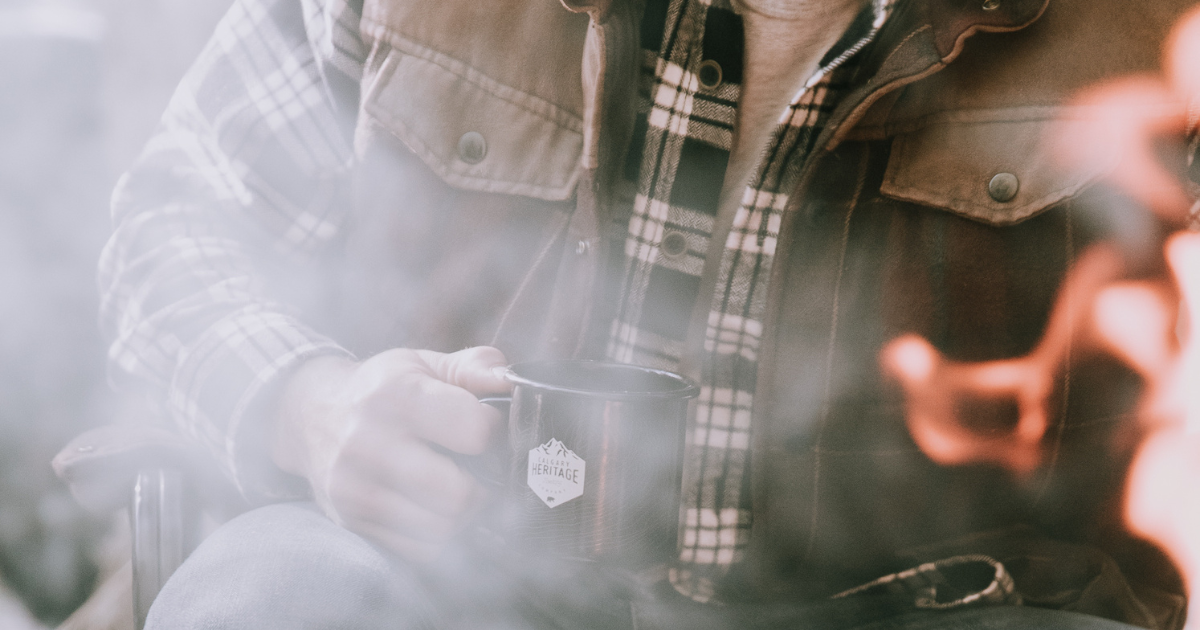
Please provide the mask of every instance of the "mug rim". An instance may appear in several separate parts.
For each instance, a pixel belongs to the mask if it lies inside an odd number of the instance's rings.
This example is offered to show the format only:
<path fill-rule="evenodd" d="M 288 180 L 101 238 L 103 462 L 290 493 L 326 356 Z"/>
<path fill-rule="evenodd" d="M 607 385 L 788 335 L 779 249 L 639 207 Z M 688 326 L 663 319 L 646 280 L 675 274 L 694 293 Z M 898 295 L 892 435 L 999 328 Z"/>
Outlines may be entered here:
<path fill-rule="evenodd" d="M 590 360 L 535 360 L 517 363 L 507 367 L 504 378 L 515 385 L 524 386 L 540 391 L 611 400 L 652 399 L 688 399 L 696 397 L 701 389 L 684 376 L 671 371 L 624 363 Z M 520 368 L 528 366 L 552 366 L 556 364 L 585 365 L 590 367 L 611 368 L 634 371 L 645 374 L 653 374 L 667 378 L 675 382 L 679 387 L 658 391 L 602 390 L 587 389 L 555 384 L 532 379 L 519 373 Z"/>

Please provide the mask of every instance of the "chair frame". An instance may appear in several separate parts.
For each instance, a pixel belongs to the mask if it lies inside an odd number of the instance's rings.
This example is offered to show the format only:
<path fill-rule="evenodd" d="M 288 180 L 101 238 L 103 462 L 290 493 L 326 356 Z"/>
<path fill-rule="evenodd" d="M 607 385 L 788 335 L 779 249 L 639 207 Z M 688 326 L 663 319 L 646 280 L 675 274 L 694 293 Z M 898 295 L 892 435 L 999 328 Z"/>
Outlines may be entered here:
<path fill-rule="evenodd" d="M 140 469 L 133 485 L 129 508 L 132 539 L 131 555 L 133 584 L 133 604 L 136 627 L 140 630 L 144 628 L 149 608 L 165 583 L 199 544 L 201 512 L 194 490 L 180 469 L 161 467 Z"/>

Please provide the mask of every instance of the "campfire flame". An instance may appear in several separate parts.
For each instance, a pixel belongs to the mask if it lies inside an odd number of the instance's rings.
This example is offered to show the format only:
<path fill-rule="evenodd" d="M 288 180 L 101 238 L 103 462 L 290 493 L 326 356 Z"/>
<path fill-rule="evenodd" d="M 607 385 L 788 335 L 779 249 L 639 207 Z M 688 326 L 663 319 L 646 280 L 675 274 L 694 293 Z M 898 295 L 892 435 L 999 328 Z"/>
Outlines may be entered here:
<path fill-rule="evenodd" d="M 1029 477 L 1045 460 L 1044 442 L 1057 383 L 1070 351 L 1102 352 L 1117 358 L 1139 374 L 1147 385 L 1136 416 L 1142 439 L 1132 463 L 1126 486 L 1124 517 L 1131 531 L 1159 544 L 1181 568 L 1194 606 L 1200 597 L 1200 337 L 1192 332 L 1200 331 L 1200 234 L 1182 231 L 1170 236 L 1164 249 L 1174 286 L 1154 281 L 1121 281 L 1122 261 L 1115 249 L 1105 245 L 1093 246 L 1080 257 L 1065 278 L 1039 345 L 1025 357 L 966 364 L 945 359 L 925 338 L 908 334 L 890 342 L 879 356 L 884 372 L 899 383 L 905 395 L 908 428 L 916 444 L 930 459 L 944 465 L 987 463 L 1003 466 L 1019 477 Z M 1084 91 L 1073 105 L 1090 114 L 1087 124 L 1064 124 L 1051 142 L 1065 165 L 1094 172 L 1104 169 L 1106 180 L 1173 227 L 1196 221 L 1196 203 L 1177 174 L 1162 166 L 1155 142 L 1194 133 L 1200 116 L 1200 7 L 1181 18 L 1167 41 L 1163 76 L 1125 77 Z M 980 403 L 1016 407 L 1015 423 L 982 427 L 963 410 Z M 1186 627 L 1200 629 L 1195 615 Z"/>
<path fill-rule="evenodd" d="M 1181 224 L 1195 204 L 1177 175 L 1165 168 L 1157 156 L 1156 142 L 1194 132 L 1200 115 L 1200 6 L 1188 12 L 1175 26 L 1167 40 L 1164 58 L 1165 76 L 1139 75 L 1124 77 L 1097 85 L 1080 93 L 1071 105 L 1086 118 L 1083 125 L 1061 125 L 1059 135 L 1052 139 L 1052 147 L 1066 166 L 1088 172 L 1104 172 L 1108 180 L 1170 224 Z"/>
<path fill-rule="evenodd" d="M 1189 334 L 1200 329 L 1200 233 L 1178 233 L 1167 243 L 1167 260 L 1181 295 L 1181 304 L 1186 317 L 1187 339 L 1175 353 L 1159 345 L 1146 351 L 1135 346 L 1150 339 L 1134 330 L 1156 328 L 1152 336 L 1161 340 L 1172 321 L 1169 304 L 1149 292 L 1134 294 L 1137 288 L 1114 287 L 1096 303 L 1096 311 L 1111 311 L 1112 325 L 1100 327 L 1111 347 L 1147 378 L 1148 388 L 1138 417 L 1149 433 L 1135 456 L 1126 488 L 1125 518 L 1133 531 L 1160 544 L 1182 569 L 1190 594 L 1200 594 L 1200 492 L 1200 375 L 1200 336 Z M 1168 354 L 1165 361 L 1150 360 L 1163 353 Z M 1147 314 L 1144 318 L 1130 319 L 1139 312 Z M 1195 620 L 1188 627 L 1200 626 Z"/>
<path fill-rule="evenodd" d="M 1110 246 L 1096 246 L 1086 252 L 1068 275 L 1061 290 L 1041 341 L 1031 353 L 1020 358 L 974 363 L 962 363 L 946 360 L 927 340 L 913 334 L 891 341 L 882 352 L 883 371 L 900 382 L 906 394 L 908 427 L 912 437 L 925 454 L 939 464 L 996 463 L 1024 476 L 1035 471 L 1043 457 L 1042 441 L 1049 424 L 1051 397 L 1077 331 L 1083 329 L 1088 310 L 1079 306 L 1093 301 L 1105 283 L 1118 277 L 1123 267 L 1120 258 Z M 1013 426 L 978 427 L 967 424 L 960 409 L 1002 405 L 1014 401 L 1018 415 Z"/>

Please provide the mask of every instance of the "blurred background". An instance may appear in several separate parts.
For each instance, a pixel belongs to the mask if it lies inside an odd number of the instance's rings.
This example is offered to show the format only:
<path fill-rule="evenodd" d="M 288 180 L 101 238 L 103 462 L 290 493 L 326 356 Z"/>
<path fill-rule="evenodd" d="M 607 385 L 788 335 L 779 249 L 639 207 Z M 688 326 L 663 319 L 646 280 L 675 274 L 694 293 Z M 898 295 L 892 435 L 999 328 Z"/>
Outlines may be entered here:
<path fill-rule="evenodd" d="M 111 531 L 120 524 L 82 511 L 48 465 L 55 453 L 76 434 L 117 417 L 122 404 L 109 393 L 104 372 L 104 349 L 96 324 L 95 264 L 110 227 L 108 197 L 117 177 L 132 161 L 153 130 L 172 90 L 232 0 L 0 0 L 0 628 L 15 630 L 55 627 L 86 599 L 121 550 L 113 551 Z"/>

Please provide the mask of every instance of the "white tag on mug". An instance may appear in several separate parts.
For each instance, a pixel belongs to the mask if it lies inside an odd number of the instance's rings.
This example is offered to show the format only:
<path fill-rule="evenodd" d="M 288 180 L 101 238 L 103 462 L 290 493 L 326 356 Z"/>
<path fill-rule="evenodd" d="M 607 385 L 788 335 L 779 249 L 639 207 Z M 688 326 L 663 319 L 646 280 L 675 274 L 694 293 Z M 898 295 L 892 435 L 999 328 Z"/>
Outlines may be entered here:
<path fill-rule="evenodd" d="M 552 508 L 575 499 L 582 495 L 584 487 L 585 461 L 569 449 L 559 440 L 551 438 L 548 442 L 529 451 L 527 483 L 536 495 L 548 506 Z"/>

